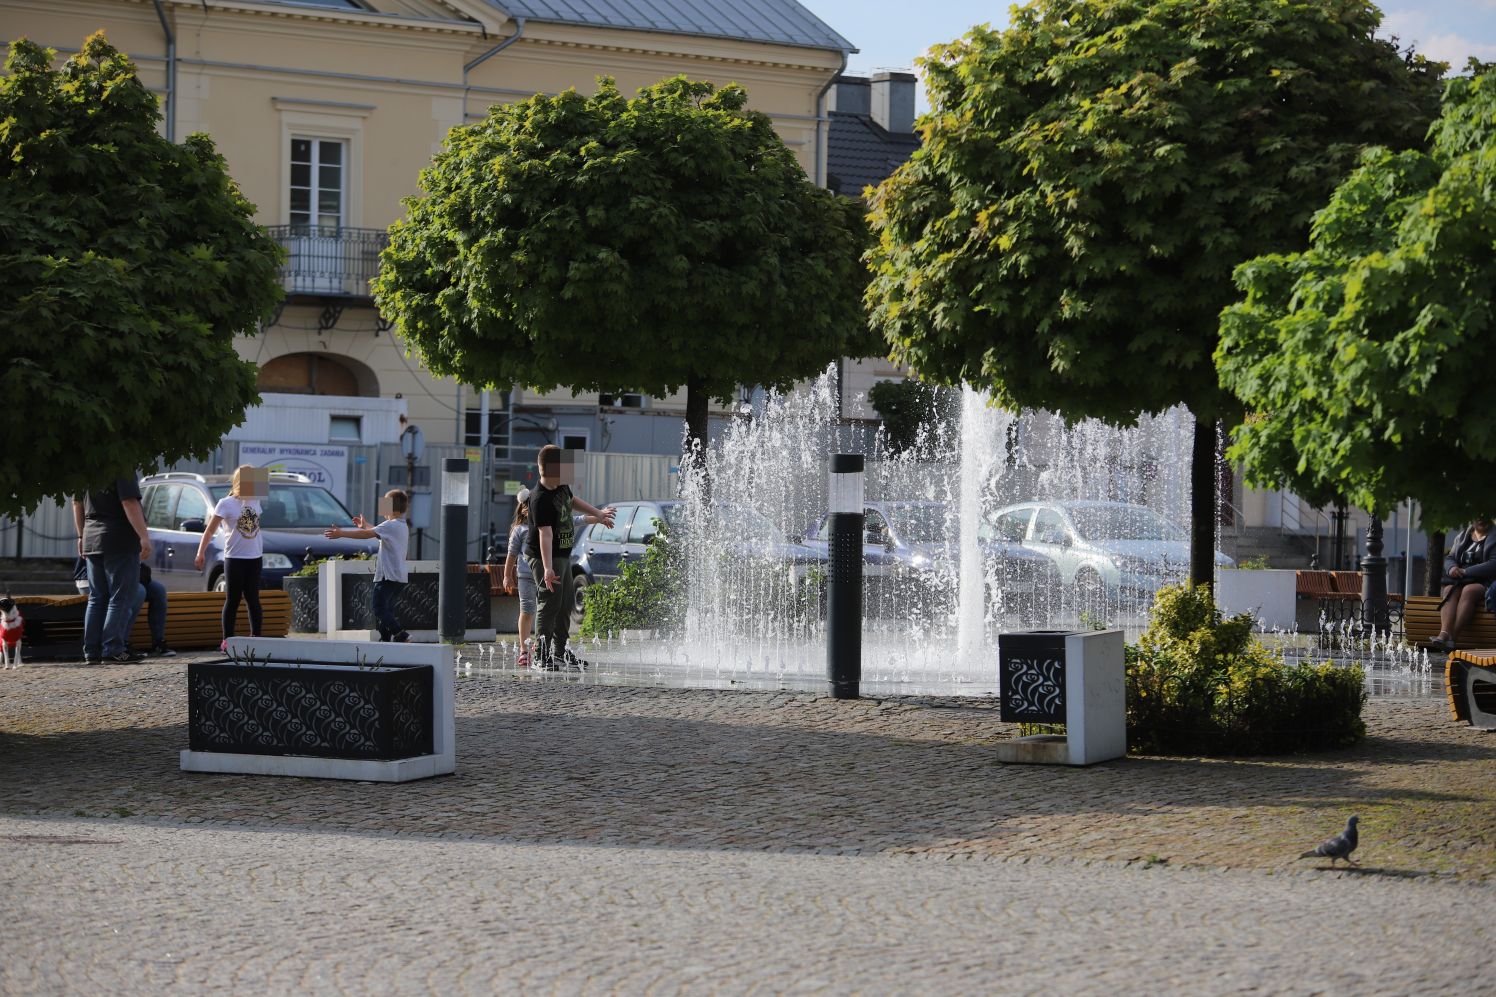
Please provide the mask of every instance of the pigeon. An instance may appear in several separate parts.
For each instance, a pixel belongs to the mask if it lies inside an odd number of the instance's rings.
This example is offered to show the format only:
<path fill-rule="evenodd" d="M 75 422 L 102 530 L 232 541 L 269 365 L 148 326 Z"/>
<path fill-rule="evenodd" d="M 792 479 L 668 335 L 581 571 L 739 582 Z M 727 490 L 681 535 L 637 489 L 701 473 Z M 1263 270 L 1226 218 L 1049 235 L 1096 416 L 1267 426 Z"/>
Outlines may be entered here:
<path fill-rule="evenodd" d="M 1358 816 L 1352 816 L 1348 819 L 1345 829 L 1339 834 L 1325 841 L 1312 850 L 1304 852 L 1299 858 L 1322 857 L 1329 857 L 1333 868 L 1336 859 L 1345 859 L 1352 867 L 1358 864 L 1349 856 L 1358 847 Z"/>

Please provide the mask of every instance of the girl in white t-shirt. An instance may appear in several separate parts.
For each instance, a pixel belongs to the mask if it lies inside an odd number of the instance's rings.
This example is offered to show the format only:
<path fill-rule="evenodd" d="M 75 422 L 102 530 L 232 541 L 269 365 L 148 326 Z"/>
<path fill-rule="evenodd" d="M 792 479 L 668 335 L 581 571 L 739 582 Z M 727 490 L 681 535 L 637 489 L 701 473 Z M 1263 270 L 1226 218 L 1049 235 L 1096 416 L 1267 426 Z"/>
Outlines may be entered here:
<path fill-rule="evenodd" d="M 247 604 L 252 637 L 261 635 L 262 613 L 259 595 L 263 545 L 260 529 L 261 499 L 268 494 L 268 472 L 248 465 L 242 465 L 234 471 L 229 495 L 220 500 L 204 530 L 194 563 L 199 573 L 204 569 L 206 550 L 214 533 L 222 529 L 224 548 L 224 572 L 228 587 L 221 618 L 224 650 L 228 638 L 234 636 L 241 598 Z"/>

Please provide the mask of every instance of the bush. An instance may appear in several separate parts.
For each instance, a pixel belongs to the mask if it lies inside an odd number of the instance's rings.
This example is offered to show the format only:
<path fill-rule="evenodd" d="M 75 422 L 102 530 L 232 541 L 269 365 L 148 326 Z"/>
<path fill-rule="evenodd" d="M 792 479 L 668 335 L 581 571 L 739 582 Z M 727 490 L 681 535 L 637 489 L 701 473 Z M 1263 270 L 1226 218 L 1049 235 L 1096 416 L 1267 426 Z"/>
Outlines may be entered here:
<path fill-rule="evenodd" d="M 1141 753 L 1226 755 L 1278 754 L 1346 746 L 1363 739 L 1366 729 L 1360 715 L 1366 700 L 1363 669 L 1322 664 L 1287 665 L 1253 637 L 1251 616 L 1244 614 L 1224 620 L 1206 587 L 1169 586 L 1158 592 L 1149 627 L 1137 644 L 1127 648 L 1127 688 L 1128 738 L 1131 749 Z"/>
<path fill-rule="evenodd" d="M 584 638 L 603 637 L 625 630 L 679 630 L 684 616 L 684 575 L 679 551 L 670 543 L 665 523 L 657 520 L 657 534 L 643 559 L 625 564 L 619 577 L 608 584 L 589 587 L 584 591 L 584 616 L 578 632 Z"/>

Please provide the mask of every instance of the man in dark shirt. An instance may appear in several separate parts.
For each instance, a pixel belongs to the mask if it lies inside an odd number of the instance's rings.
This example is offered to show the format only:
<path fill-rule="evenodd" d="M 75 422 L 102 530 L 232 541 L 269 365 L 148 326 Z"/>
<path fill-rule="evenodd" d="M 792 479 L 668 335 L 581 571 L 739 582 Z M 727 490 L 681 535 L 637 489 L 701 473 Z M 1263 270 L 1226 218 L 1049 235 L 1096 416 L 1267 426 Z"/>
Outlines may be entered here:
<path fill-rule="evenodd" d="M 79 535 L 78 553 L 87 563 L 89 598 L 85 614 L 84 642 L 84 663 L 97 663 L 103 660 L 121 662 L 132 660 L 126 649 L 127 632 L 133 620 L 136 594 L 140 585 L 139 563 L 150 557 L 152 546 L 140 503 L 141 493 L 136 479 L 118 479 L 106 488 L 92 491 L 73 501 L 74 522 Z"/>
<path fill-rule="evenodd" d="M 573 509 L 581 511 L 592 521 L 601 522 L 611 527 L 614 521 L 614 511 L 611 507 L 600 510 L 573 495 L 570 486 L 574 478 L 574 454 L 549 443 L 540 450 L 537 461 L 541 480 L 529 497 L 531 526 L 525 552 L 525 559 L 535 580 L 538 599 L 535 664 L 545 670 L 584 669 L 587 663 L 567 649 L 573 593 L 569 559 L 575 536 Z"/>

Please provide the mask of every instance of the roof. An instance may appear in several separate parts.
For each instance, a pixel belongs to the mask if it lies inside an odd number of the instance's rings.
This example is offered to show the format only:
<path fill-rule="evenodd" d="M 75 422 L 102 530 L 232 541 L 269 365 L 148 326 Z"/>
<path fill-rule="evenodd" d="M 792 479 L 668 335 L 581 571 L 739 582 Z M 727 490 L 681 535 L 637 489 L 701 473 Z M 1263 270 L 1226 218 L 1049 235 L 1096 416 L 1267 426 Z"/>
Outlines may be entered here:
<path fill-rule="evenodd" d="M 490 4 L 509 15 L 535 21 L 596 26 L 745 41 L 856 53 L 855 47 L 795 0 L 580 0 L 489 0 Z"/>
<path fill-rule="evenodd" d="M 851 197 L 860 197 L 865 186 L 876 186 L 907 160 L 922 143 L 919 134 L 898 134 L 887 131 L 866 115 L 831 111 L 827 153 L 827 186 L 836 193 Z"/>

